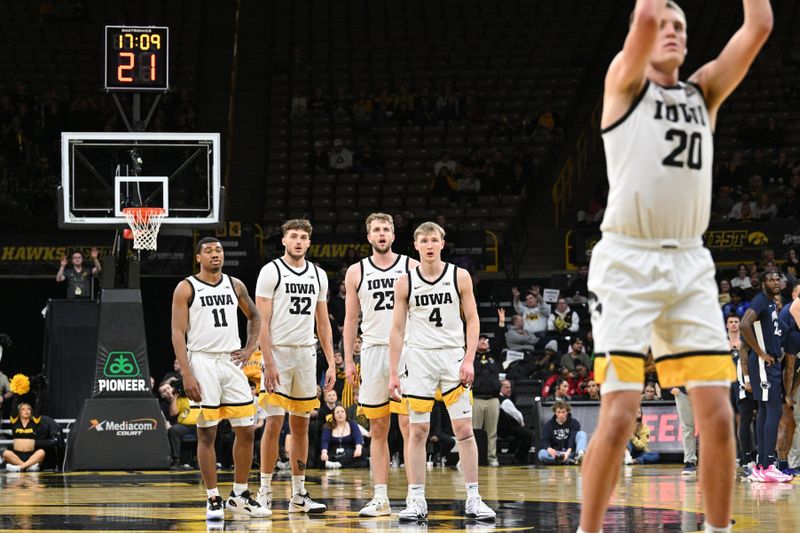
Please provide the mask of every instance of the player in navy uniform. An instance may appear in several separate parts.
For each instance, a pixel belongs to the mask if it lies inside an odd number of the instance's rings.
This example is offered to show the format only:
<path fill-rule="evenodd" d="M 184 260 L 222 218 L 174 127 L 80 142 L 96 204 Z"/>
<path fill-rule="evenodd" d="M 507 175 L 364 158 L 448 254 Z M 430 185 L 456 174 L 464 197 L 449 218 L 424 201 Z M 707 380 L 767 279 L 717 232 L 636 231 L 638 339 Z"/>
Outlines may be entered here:
<path fill-rule="evenodd" d="M 686 17 L 681 8 L 672 0 L 637 0 L 623 48 L 614 58 L 606 74 L 601 123 L 609 182 L 608 203 L 601 228 L 604 236 L 593 249 L 588 282 L 596 354 L 594 373 L 601 385 L 602 399 L 598 424 L 583 463 L 583 497 L 579 532 L 600 532 L 609 500 L 619 477 L 620 463 L 629 436 L 633 433 L 642 390 L 646 351 L 651 347 L 662 388 L 686 387 L 696 417 L 702 456 L 716 459 L 699 463 L 699 480 L 704 498 L 706 532 L 729 531 L 735 467 L 735 447 L 731 422 L 730 385 L 735 376 L 719 307 L 714 262 L 701 241 L 710 219 L 713 157 L 713 132 L 720 106 L 742 80 L 771 31 L 773 19 L 769 0 L 744 0 L 744 22 L 716 59 L 703 66 L 683 83 L 678 73 L 687 53 Z"/>
<path fill-rule="evenodd" d="M 776 446 L 779 422 L 782 414 L 783 390 L 783 378 L 781 368 L 782 350 L 781 346 L 782 334 L 774 297 L 780 293 L 780 275 L 772 270 L 761 273 L 761 292 L 754 297 L 741 322 L 741 333 L 750 348 L 748 360 L 748 372 L 752 386 L 754 400 L 758 402 L 758 411 L 756 427 L 757 455 L 757 465 L 751 476 L 751 480 L 763 482 L 777 482 L 790 481 L 792 476 L 786 476 L 777 469 Z"/>
<path fill-rule="evenodd" d="M 223 419 L 229 419 L 235 435 L 233 450 L 234 466 L 234 480 L 233 489 L 227 501 L 227 509 L 233 514 L 255 517 L 267 517 L 272 512 L 262 507 L 250 496 L 247 485 L 253 454 L 255 406 L 249 384 L 240 366 L 249 359 L 256 346 L 260 323 L 259 313 L 244 284 L 239 280 L 222 273 L 224 254 L 222 246 L 218 239 L 207 237 L 199 241 L 196 248 L 196 259 L 200 266 L 200 272 L 180 282 L 174 291 L 172 307 L 172 340 L 175 354 L 181 368 L 185 390 L 193 408 L 200 410 L 197 420 L 197 455 L 202 477 L 207 489 L 207 519 L 220 520 L 224 518 L 225 507 L 217 487 L 216 456 L 214 445 L 218 423 Z M 238 309 L 242 310 L 248 320 L 246 345 L 242 349 L 238 331 Z"/>
<path fill-rule="evenodd" d="M 779 314 L 779 320 L 783 333 L 784 368 L 783 379 L 785 398 L 782 415 L 778 431 L 777 453 L 779 460 L 779 469 L 787 474 L 796 475 L 800 463 L 797 451 L 800 447 L 800 435 L 798 435 L 798 419 L 800 419 L 800 408 L 796 407 L 797 392 L 800 388 L 800 367 L 795 360 L 800 352 L 800 330 L 798 326 L 800 322 L 800 282 L 792 290 L 792 301 L 788 304 L 784 305 Z M 796 451 L 792 457 L 792 450 Z"/>

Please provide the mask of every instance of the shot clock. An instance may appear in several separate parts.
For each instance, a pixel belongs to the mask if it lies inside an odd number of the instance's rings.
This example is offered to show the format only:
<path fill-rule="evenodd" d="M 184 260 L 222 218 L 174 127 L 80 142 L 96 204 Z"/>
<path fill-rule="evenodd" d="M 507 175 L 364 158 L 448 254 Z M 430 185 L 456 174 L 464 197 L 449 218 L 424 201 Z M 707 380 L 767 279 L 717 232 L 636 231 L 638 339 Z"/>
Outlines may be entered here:
<path fill-rule="evenodd" d="M 105 26 L 105 90 L 110 91 L 166 91 L 169 87 L 169 31 L 168 27 L 146 26 Z"/>

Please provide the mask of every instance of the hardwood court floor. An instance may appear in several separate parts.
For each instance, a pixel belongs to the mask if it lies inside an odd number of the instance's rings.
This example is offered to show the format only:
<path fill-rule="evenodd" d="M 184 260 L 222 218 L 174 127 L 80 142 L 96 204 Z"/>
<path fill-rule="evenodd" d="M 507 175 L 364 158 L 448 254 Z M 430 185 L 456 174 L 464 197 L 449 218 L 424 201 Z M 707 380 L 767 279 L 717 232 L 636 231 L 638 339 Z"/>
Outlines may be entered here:
<path fill-rule="evenodd" d="M 367 470 L 309 471 L 307 486 L 313 497 L 329 505 L 326 515 L 309 516 L 287 515 L 285 508 L 291 485 L 287 475 L 273 481 L 275 515 L 270 519 L 227 521 L 223 524 L 205 523 L 204 492 L 198 473 L 146 472 L 0 473 L 0 531 L 66 531 L 83 530 L 106 531 L 249 531 L 297 532 L 465 530 L 470 531 L 538 531 L 572 533 L 577 529 L 579 511 L 580 477 L 577 467 L 506 467 L 480 469 L 480 487 L 483 497 L 499 514 L 495 525 L 468 523 L 463 517 L 464 482 L 457 470 L 436 468 L 428 476 L 427 494 L 430 516 L 427 525 L 400 525 L 395 516 L 369 520 L 357 518 L 358 509 L 371 497 L 371 484 Z M 697 531 L 702 523 L 701 501 L 696 480 L 681 478 L 678 465 L 626 467 L 605 524 L 604 531 Z M 800 532 L 800 480 L 790 484 L 756 484 L 736 482 L 734 507 L 735 531 Z M 395 512 L 399 511 L 405 496 L 404 471 L 394 469 L 390 479 L 390 494 Z M 231 473 L 221 473 L 221 494 L 230 491 Z"/>

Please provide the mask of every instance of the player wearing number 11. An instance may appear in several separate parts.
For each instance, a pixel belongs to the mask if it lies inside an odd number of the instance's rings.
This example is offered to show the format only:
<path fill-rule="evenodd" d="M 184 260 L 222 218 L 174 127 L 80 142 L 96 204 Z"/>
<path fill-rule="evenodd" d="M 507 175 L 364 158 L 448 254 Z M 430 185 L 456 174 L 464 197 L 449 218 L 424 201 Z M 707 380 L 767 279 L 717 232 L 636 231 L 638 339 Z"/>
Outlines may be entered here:
<path fill-rule="evenodd" d="M 200 408 L 197 423 L 198 444 L 197 455 L 202 477 L 207 489 L 207 520 L 222 520 L 226 510 L 217 487 L 216 458 L 214 445 L 219 421 L 228 418 L 235 435 L 233 451 L 234 465 L 234 479 L 233 490 L 227 502 L 227 509 L 234 514 L 256 517 L 269 516 L 270 512 L 252 499 L 246 486 L 253 455 L 254 425 L 255 406 L 247 379 L 238 364 L 248 361 L 255 347 L 261 318 L 243 282 L 222 273 L 224 255 L 221 243 L 215 238 L 207 237 L 198 241 L 196 258 L 200 265 L 200 273 L 180 282 L 174 291 L 172 307 L 172 341 L 176 357 L 182 370 L 185 390 L 193 408 Z M 238 308 L 248 317 L 247 343 L 242 349 L 238 331 Z"/>
<path fill-rule="evenodd" d="M 258 401 L 266 409 L 267 419 L 261 443 L 261 485 L 257 499 L 260 505 L 271 509 L 272 499 L 271 483 L 278 454 L 278 442 L 285 415 L 288 410 L 290 431 L 293 436 L 290 457 L 292 476 L 292 495 L 288 509 L 290 513 L 323 513 L 327 507 L 311 499 L 304 486 L 306 464 L 308 453 L 308 431 L 310 411 L 320 406 L 316 389 L 317 354 L 315 347 L 314 325 L 328 364 L 324 388 L 326 392 L 333 387 L 336 369 L 333 357 L 332 335 L 327 306 L 328 282 L 326 272 L 305 258 L 310 242 L 312 227 L 308 220 L 295 219 L 285 222 L 282 227 L 285 252 L 283 256 L 265 265 L 259 274 L 256 290 L 256 304 L 262 320 L 259 342 L 263 357 L 262 394 Z"/>
<path fill-rule="evenodd" d="M 715 59 L 702 66 L 684 82 L 679 81 L 679 70 L 687 53 L 687 17 L 673 0 L 637 0 L 623 48 L 611 62 L 606 75 L 601 122 L 609 184 L 608 204 L 601 228 L 603 237 L 593 250 L 588 282 L 596 356 L 594 370 L 597 381 L 601 383 L 602 399 L 598 427 L 587 450 L 583 466 L 583 494 L 580 532 L 600 532 L 604 514 L 616 482 L 625 445 L 635 425 L 644 377 L 645 353 L 651 347 L 662 388 L 686 386 L 695 416 L 700 445 L 699 482 L 704 499 L 706 532 L 729 532 L 735 467 L 735 452 L 729 391 L 735 376 L 717 297 L 714 261 L 701 240 L 710 220 L 713 155 L 713 132 L 720 106 L 739 84 L 771 32 L 773 17 L 769 0 L 744 0 L 744 22 Z M 736 2 L 724 2 L 722 9 L 733 9 Z"/>

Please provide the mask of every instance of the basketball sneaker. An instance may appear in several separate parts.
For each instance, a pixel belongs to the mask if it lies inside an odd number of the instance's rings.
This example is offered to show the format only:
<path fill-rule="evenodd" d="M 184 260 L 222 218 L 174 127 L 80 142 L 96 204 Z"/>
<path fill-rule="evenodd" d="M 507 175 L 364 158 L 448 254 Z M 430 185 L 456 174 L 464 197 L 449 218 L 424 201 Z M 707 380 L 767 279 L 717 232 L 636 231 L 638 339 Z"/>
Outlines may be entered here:
<path fill-rule="evenodd" d="M 756 467 L 756 466 L 755 462 L 751 461 L 743 466 L 742 469 L 741 477 L 744 479 L 749 479 L 753 471 Z"/>
<path fill-rule="evenodd" d="M 38 463 L 31 466 L 26 469 L 27 472 L 37 472 L 40 470 L 40 466 Z"/>
<path fill-rule="evenodd" d="M 249 490 L 246 490 L 237 496 L 232 491 L 226 503 L 227 508 L 233 515 L 247 516 L 255 518 L 265 518 L 271 516 L 271 510 L 263 507 L 255 500 L 251 496 Z"/>
<path fill-rule="evenodd" d="M 494 520 L 496 517 L 496 513 L 483 502 L 481 496 L 476 496 L 478 497 L 471 498 L 466 501 L 465 508 L 465 516 L 468 518 L 480 520 Z"/>
<path fill-rule="evenodd" d="M 368 517 L 387 516 L 391 515 L 391 507 L 388 498 L 383 498 L 375 497 L 368 502 L 359 512 L 359 517 Z"/>
<path fill-rule="evenodd" d="M 260 506 L 271 511 L 272 499 L 272 492 L 265 487 L 259 487 L 256 500 Z"/>
<path fill-rule="evenodd" d="M 694 476 L 698 473 L 697 472 L 696 464 L 692 462 L 688 462 L 684 464 L 684 467 L 681 473 L 682 476 Z"/>
<path fill-rule="evenodd" d="M 412 498 L 407 500 L 407 507 L 398 513 L 398 519 L 402 522 L 418 522 L 427 520 L 428 515 L 427 504 L 426 500 L 422 498 Z"/>
<path fill-rule="evenodd" d="M 326 512 L 327 507 L 323 504 L 312 500 L 307 490 L 303 489 L 293 495 L 289 502 L 288 513 L 308 513 L 313 514 Z"/>
<path fill-rule="evenodd" d="M 225 512 L 224 503 L 220 496 L 215 496 L 207 500 L 207 509 L 206 516 L 207 520 L 224 520 L 224 516 Z"/>
<path fill-rule="evenodd" d="M 784 474 L 773 464 L 772 464 L 761 472 L 766 482 L 779 483 L 783 483 L 792 481 L 793 476 L 789 476 Z"/>
<path fill-rule="evenodd" d="M 763 474 L 763 470 L 760 465 L 754 464 L 750 471 L 750 475 L 748 479 L 751 481 L 756 482 L 762 483 L 767 482 Z"/>

